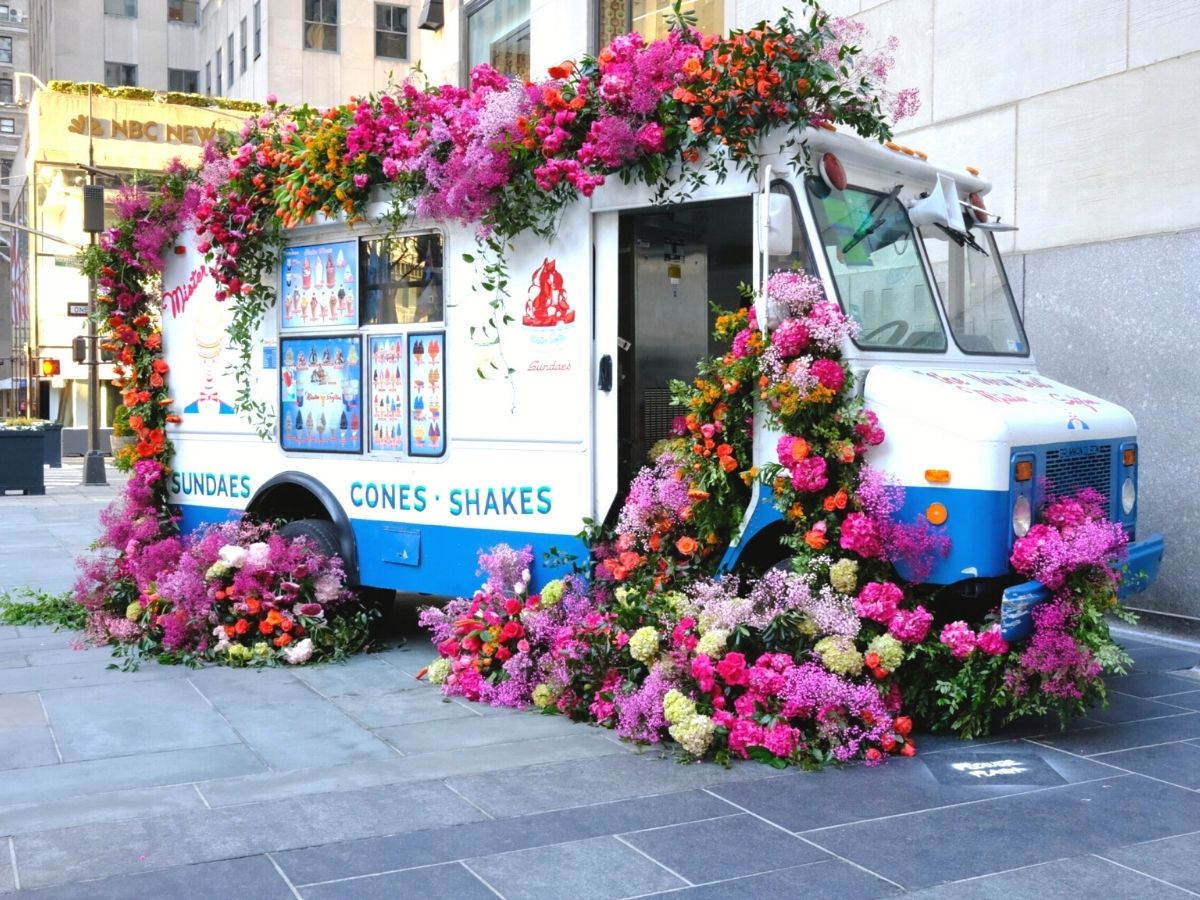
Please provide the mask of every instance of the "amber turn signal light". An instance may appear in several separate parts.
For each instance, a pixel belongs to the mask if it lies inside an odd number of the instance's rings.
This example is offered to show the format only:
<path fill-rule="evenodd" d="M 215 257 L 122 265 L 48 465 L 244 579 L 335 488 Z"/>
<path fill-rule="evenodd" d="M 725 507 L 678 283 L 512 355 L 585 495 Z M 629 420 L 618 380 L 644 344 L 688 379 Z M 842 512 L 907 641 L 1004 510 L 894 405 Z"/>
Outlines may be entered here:
<path fill-rule="evenodd" d="M 1015 468 L 1015 480 L 1019 482 L 1030 481 L 1033 476 L 1033 462 L 1030 460 L 1017 461 Z"/>
<path fill-rule="evenodd" d="M 951 475 L 949 470 L 941 469 L 926 469 L 924 474 L 927 482 L 941 484 L 949 483 L 951 479 Z"/>
<path fill-rule="evenodd" d="M 1130 467 L 1136 464 L 1137 460 L 1137 449 L 1134 447 L 1128 447 L 1123 449 L 1123 463 L 1125 467 Z"/>
<path fill-rule="evenodd" d="M 941 525 L 947 520 L 948 514 L 946 507 L 942 503 L 934 502 L 929 505 L 926 510 L 926 516 L 929 522 L 934 525 Z"/>

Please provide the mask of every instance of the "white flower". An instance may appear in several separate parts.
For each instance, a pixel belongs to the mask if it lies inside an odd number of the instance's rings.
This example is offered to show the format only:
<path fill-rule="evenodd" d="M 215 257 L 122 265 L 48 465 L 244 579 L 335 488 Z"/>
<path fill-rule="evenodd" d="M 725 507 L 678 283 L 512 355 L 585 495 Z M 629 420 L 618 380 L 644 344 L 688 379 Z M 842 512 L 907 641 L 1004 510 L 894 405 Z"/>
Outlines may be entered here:
<path fill-rule="evenodd" d="M 305 638 L 289 647 L 285 648 L 283 652 L 287 663 L 294 665 L 301 664 L 307 662 L 313 656 L 314 646 L 312 640 L 308 638 Z"/>
<path fill-rule="evenodd" d="M 322 574 L 315 580 L 314 587 L 314 595 L 318 602 L 327 603 L 337 599 L 340 588 L 340 580 L 335 576 L 331 574 Z"/>
<path fill-rule="evenodd" d="M 239 545 L 224 545 L 219 552 L 219 557 L 222 562 L 233 568 L 239 568 L 246 562 L 247 556 L 247 550 Z"/>
<path fill-rule="evenodd" d="M 266 568 L 269 563 L 269 548 L 266 542 L 254 542 L 247 549 L 245 562 L 256 569 Z"/>
<path fill-rule="evenodd" d="M 515 595 L 519 596 L 524 594 L 527 588 L 527 584 L 522 582 L 518 582 L 513 585 L 513 591 Z"/>
<path fill-rule="evenodd" d="M 531 574 L 530 569 L 526 568 L 522 570 L 520 577 L 522 582 L 527 585 L 531 580 Z"/>
<path fill-rule="evenodd" d="M 204 576 L 206 580 L 221 578 L 225 577 L 230 572 L 231 568 L 226 562 L 218 560 L 211 565 L 206 571 Z"/>

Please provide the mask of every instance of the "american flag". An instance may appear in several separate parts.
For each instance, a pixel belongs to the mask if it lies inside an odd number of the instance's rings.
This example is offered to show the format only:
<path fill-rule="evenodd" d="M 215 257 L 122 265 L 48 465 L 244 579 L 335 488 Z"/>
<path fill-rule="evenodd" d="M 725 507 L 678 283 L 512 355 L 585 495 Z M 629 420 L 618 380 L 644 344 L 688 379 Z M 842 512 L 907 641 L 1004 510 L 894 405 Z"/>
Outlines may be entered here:
<path fill-rule="evenodd" d="M 14 329 L 27 327 L 29 319 L 27 269 L 25 258 L 26 242 L 25 235 L 16 231 L 10 248 L 11 258 L 11 316 Z"/>

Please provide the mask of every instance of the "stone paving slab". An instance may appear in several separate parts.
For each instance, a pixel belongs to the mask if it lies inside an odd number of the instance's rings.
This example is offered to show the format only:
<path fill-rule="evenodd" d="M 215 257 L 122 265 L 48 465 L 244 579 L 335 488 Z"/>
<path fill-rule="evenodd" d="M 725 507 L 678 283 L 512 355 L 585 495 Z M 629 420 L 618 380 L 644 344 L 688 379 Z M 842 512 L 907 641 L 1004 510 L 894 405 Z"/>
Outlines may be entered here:
<path fill-rule="evenodd" d="M 1020 897 L 1089 900 L 1100 897 L 1133 898 L 1140 900 L 1182 900 L 1192 894 L 1096 856 L 1082 856 L 1042 864 L 914 892 L 908 896 L 925 900 L 1009 900 Z"/>
<path fill-rule="evenodd" d="M 568 737 L 521 741 L 489 748 L 486 754 L 473 747 L 357 764 L 250 776 L 202 784 L 199 788 L 214 808 L 264 800 L 403 783 L 518 768 L 532 763 L 590 759 L 627 752 L 626 748 L 599 735 L 583 731 Z"/>
<path fill-rule="evenodd" d="M 82 825 L 156 816 L 205 808 L 204 802 L 192 783 L 161 787 L 143 787 L 129 790 L 98 793 L 29 805 L 0 807 L 0 835 L 15 835 L 66 828 Z"/>
<path fill-rule="evenodd" d="M 39 803 L 112 791 L 192 782 L 264 771 L 263 763 L 244 745 L 233 745 L 188 749 L 44 766 L 20 770 L 0 779 L 0 808 Z"/>
<path fill-rule="evenodd" d="M 427 782 L 274 801 L 223 809 L 193 811 L 123 822 L 117 830 L 110 824 L 94 824 L 14 836 L 21 886 L 35 887 L 234 858 L 337 841 L 451 825 L 483 819 L 484 814 L 441 784 Z"/>
<path fill-rule="evenodd" d="M 47 726 L 44 724 L 0 730 L 0 772 L 54 764 L 60 761 L 55 745 L 54 738 Z M 6 775 L 3 777 L 14 777 L 14 775 Z"/>
<path fill-rule="evenodd" d="M 466 860 L 465 864 L 506 900 L 612 900 L 685 886 L 687 882 L 614 837 L 605 836 Z"/>
<path fill-rule="evenodd" d="M 0 670 L 0 693 L 35 691 L 46 692 L 63 689 L 70 689 L 101 685 L 125 686 L 133 683 L 185 678 L 189 672 L 184 668 L 176 666 L 162 666 L 152 663 L 143 664 L 137 671 L 129 672 L 106 668 L 110 661 L 96 659 L 82 662 L 49 666 L 29 666 L 22 668 Z"/>
<path fill-rule="evenodd" d="M 802 836 L 819 846 L 912 890 L 1063 858 L 1078 856 L 1192 831 L 1200 820 L 1200 794 L 1136 775 L 1122 776 L 913 813 L 900 823 L 887 818 L 803 832 Z"/>
<path fill-rule="evenodd" d="M 495 900 L 497 894 L 463 864 L 457 862 L 327 884 L 308 886 L 299 889 L 298 893 L 305 900 L 392 900 L 405 897 L 452 898 L 459 900 Z"/>
<path fill-rule="evenodd" d="M 1193 831 L 1181 835 L 1109 850 L 1101 854 L 1105 858 L 1156 878 L 1162 879 L 1194 893 L 1200 893 L 1200 832 Z"/>
<path fill-rule="evenodd" d="M 239 736 L 185 678 L 146 683 L 136 688 L 136 701 L 127 685 L 117 684 L 87 687 L 69 691 L 47 691 L 42 697 L 64 761 L 73 761 L 239 743 Z"/>
<path fill-rule="evenodd" d="M 397 752 L 294 678 L 275 677 L 269 690 L 255 695 L 253 703 L 248 703 L 245 686 L 228 677 L 204 681 L 193 679 L 198 691 L 238 734 L 243 741 L 273 769 L 284 771 L 392 758 Z M 237 670 L 225 670 L 236 674 Z"/>
<path fill-rule="evenodd" d="M 724 900 L 747 898 L 771 898 L 775 900 L 868 900 L 872 898 L 894 896 L 901 893 L 900 887 L 851 864 L 837 859 L 828 859 L 803 866 L 782 868 L 767 873 L 714 882 L 660 895 L 668 900 Z"/>
<path fill-rule="evenodd" d="M 23 891 L 20 896 L 48 900 L 133 900 L 138 897 L 147 900 L 214 900 L 295 900 L 295 895 L 266 855 L 257 855 L 137 874 L 127 877 L 100 879 L 78 884 Z"/>
<path fill-rule="evenodd" d="M 524 816 L 471 823 L 450 828 L 434 829 L 320 846 L 276 854 L 275 859 L 293 883 L 300 885 L 346 879 L 407 868 L 438 864 L 573 841 L 738 814 L 729 804 L 703 791 L 689 791 L 657 796 L 650 803 L 641 798 Z"/>

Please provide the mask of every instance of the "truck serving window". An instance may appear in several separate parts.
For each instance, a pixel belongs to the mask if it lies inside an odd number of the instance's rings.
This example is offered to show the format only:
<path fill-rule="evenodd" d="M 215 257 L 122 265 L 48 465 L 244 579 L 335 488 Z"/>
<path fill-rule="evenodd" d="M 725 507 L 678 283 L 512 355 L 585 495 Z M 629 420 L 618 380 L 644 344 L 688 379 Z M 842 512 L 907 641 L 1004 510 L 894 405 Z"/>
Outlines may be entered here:
<path fill-rule="evenodd" d="M 924 227 L 920 231 L 955 342 L 966 353 L 1029 356 L 1029 347 L 992 234 L 975 229 L 972 234 L 986 252 L 952 240 L 946 232 L 934 227 Z"/>
<path fill-rule="evenodd" d="M 813 206 L 820 238 L 844 311 L 861 326 L 856 345 L 866 349 L 935 352 L 946 350 L 947 340 L 907 214 L 894 192 L 887 194 L 848 187 L 842 191 L 830 191 L 820 179 L 809 178 L 805 184 Z"/>
<path fill-rule="evenodd" d="M 444 322 L 443 263 L 443 239 L 439 233 L 424 233 L 361 241 L 360 258 L 364 281 L 362 319 L 362 325 L 382 325 Z"/>

